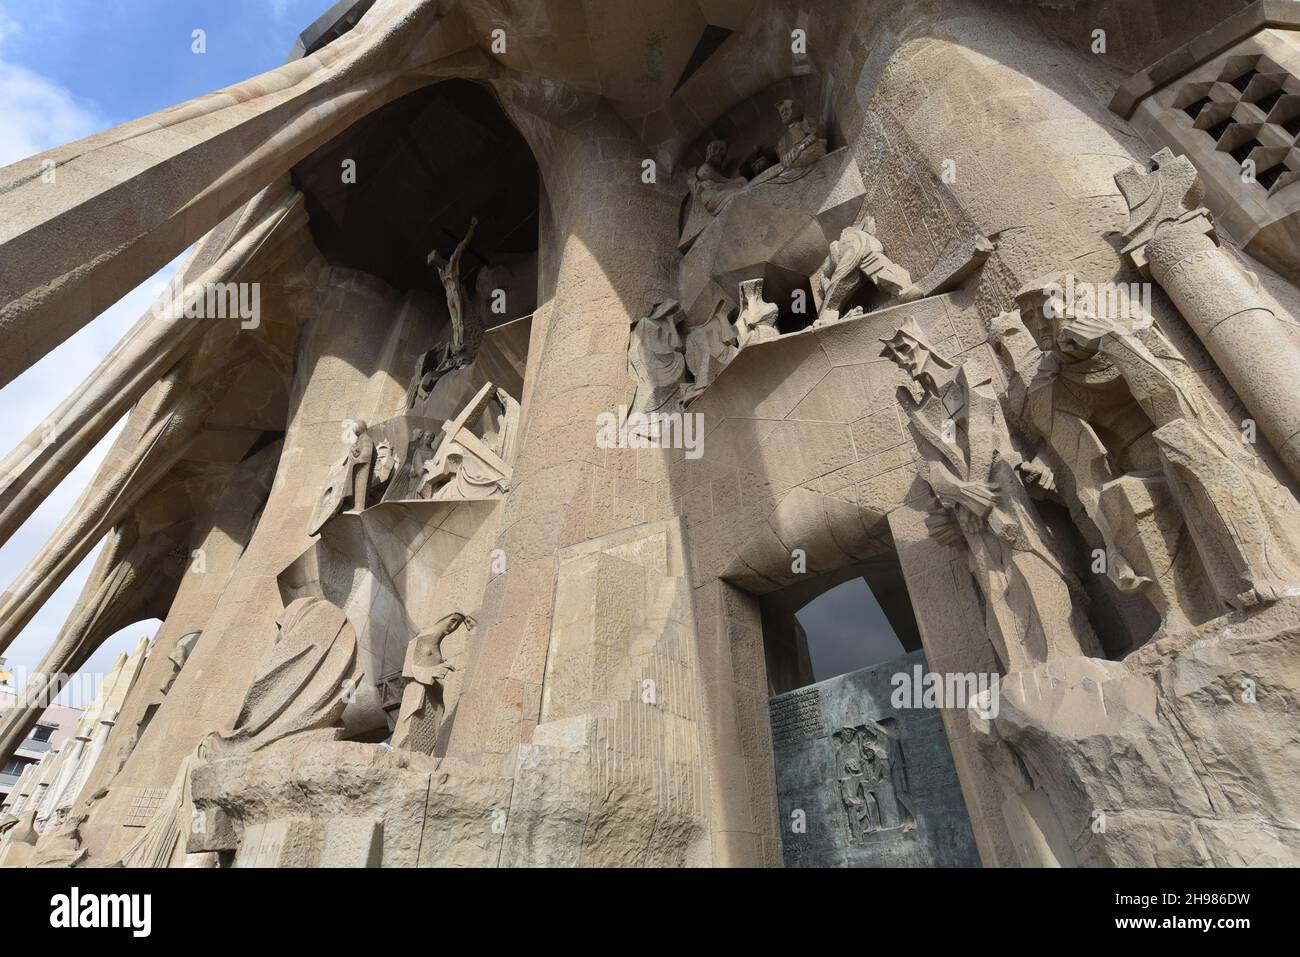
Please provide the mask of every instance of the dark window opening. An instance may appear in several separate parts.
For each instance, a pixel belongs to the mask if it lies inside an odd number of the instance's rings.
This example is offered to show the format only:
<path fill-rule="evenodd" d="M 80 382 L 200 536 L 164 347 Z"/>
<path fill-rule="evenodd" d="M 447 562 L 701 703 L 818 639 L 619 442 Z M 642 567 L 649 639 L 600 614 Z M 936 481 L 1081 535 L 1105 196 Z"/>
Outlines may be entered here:
<path fill-rule="evenodd" d="M 1266 189 L 1271 189 L 1278 179 L 1288 169 L 1282 164 L 1277 164 L 1257 174 L 1256 181 L 1258 184 Z"/>
<path fill-rule="evenodd" d="M 51 726 L 37 725 L 33 730 L 30 736 L 33 741 L 44 742 L 49 741 L 55 729 Z"/>
<path fill-rule="evenodd" d="M 1240 91 L 1244 93 L 1246 89 L 1254 78 L 1259 75 L 1259 71 L 1254 69 L 1250 69 L 1231 81 L 1231 85 Z"/>
<path fill-rule="evenodd" d="M 1257 102 L 1257 106 L 1267 115 L 1280 100 L 1284 94 L 1283 90 L 1279 88 L 1261 99 Z"/>
<path fill-rule="evenodd" d="M 1241 144 L 1229 152 L 1238 163 L 1244 163 L 1245 161 L 1256 148 L 1260 148 L 1263 145 L 1253 138 Z"/>
<path fill-rule="evenodd" d="M 1207 129 L 1208 134 L 1216 141 L 1220 140 L 1231 127 L 1236 125 L 1235 121 L 1228 117 Z"/>
<path fill-rule="evenodd" d="M 921 648 L 920 637 L 897 556 L 892 551 L 873 559 L 763 596 L 760 602 L 770 694 L 774 695 L 896 659 Z"/>

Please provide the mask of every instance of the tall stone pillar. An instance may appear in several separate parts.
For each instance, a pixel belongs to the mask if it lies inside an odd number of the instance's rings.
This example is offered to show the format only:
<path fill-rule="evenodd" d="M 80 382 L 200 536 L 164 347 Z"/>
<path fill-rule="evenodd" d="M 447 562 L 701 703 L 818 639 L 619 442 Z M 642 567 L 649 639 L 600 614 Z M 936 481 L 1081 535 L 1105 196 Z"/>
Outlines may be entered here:
<path fill-rule="evenodd" d="M 1196 206 L 1204 191 L 1192 162 L 1165 149 L 1153 155 L 1149 173 L 1134 167 L 1116 174 L 1115 180 L 1129 204 L 1131 220 L 1125 236 L 1130 239 L 1124 250 L 1134 264 L 1164 289 L 1245 405 L 1294 478 L 1300 479 L 1300 394 L 1296 379 L 1300 364 L 1300 328 L 1278 316 L 1261 295 L 1251 277 L 1218 247 L 1208 212 Z"/>

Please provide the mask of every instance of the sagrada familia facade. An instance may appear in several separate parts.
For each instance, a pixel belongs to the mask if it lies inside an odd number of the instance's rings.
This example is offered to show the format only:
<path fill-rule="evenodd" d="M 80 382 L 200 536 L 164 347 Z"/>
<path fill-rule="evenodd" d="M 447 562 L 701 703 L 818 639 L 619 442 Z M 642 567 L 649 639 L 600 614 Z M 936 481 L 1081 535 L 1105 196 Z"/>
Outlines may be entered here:
<path fill-rule="evenodd" d="M 120 419 L 126 424 L 72 512 L 0 600 L 0 653 L 84 557 L 101 550 L 76 608 L 0 723 L 0 754 L 12 755 L 62 685 L 118 630 L 154 617 L 162 629 L 120 660 L 69 742 L 25 770 L 0 814 L 0 866 L 1234 866 L 1300 863 L 1300 3 L 1277 0 L 341 0 L 303 33 L 287 62 L 269 73 L 0 169 L 0 386 L 188 249 L 179 277 L 85 381 L 0 464 L 0 542 L 8 538 Z M 833 662 L 813 609 L 832 593 L 859 595 Z"/>

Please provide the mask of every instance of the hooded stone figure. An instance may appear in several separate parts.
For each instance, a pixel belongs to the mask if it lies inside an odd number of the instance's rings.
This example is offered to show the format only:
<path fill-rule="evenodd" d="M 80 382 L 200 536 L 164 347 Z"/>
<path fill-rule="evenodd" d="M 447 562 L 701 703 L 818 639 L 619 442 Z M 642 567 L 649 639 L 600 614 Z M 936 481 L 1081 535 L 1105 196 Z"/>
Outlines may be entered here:
<path fill-rule="evenodd" d="M 375 457 L 375 441 L 369 436 L 366 422 L 349 420 L 344 423 L 345 435 L 351 443 L 347 454 L 332 468 L 325 488 L 310 521 L 308 535 L 315 535 L 329 519 L 349 507 L 354 511 L 360 512 L 366 507 L 371 468 Z"/>
<path fill-rule="evenodd" d="M 342 610 L 321 599 L 311 597 L 294 600 L 279 616 L 277 640 L 251 683 L 233 731 L 228 735 L 211 735 L 203 745 L 207 757 L 260 750 L 287 738 L 337 740 L 342 732 L 342 716 L 350 689 L 355 683 L 357 644 L 354 630 Z"/>
<path fill-rule="evenodd" d="M 676 325 L 682 313 L 676 300 L 668 300 L 657 304 L 633 326 L 629 344 L 628 363 L 637 385 L 631 408 L 632 413 L 672 412 L 678 410 L 679 391 L 686 367 L 683 344 Z"/>

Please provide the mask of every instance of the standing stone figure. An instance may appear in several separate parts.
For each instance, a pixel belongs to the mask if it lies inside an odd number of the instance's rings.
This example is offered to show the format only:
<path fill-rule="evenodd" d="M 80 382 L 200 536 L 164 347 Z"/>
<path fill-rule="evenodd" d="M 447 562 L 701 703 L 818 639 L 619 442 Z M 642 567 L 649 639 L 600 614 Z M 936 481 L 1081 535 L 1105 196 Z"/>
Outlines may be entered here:
<path fill-rule="evenodd" d="M 832 735 L 839 765 L 844 773 L 838 778 L 839 794 L 848 816 L 851 844 L 864 844 L 866 835 L 880 831 L 899 829 L 909 830 L 915 827 L 915 818 L 902 751 L 896 735 L 879 722 L 869 720 L 861 726 L 842 728 Z"/>
<path fill-rule="evenodd" d="M 748 186 L 748 182 L 743 176 L 728 177 L 722 172 L 727 156 L 727 144 L 722 139 L 714 139 L 706 147 L 705 162 L 694 170 L 691 181 L 691 189 L 696 201 L 703 205 L 710 215 L 716 216 L 729 201 Z"/>
<path fill-rule="evenodd" d="M 352 511 L 360 512 L 366 507 L 371 468 L 375 454 L 375 443 L 367 432 L 367 424 L 363 421 L 346 420 L 344 424 L 344 439 L 351 442 L 348 453 L 332 468 L 320 501 L 313 514 L 308 530 L 308 535 L 317 535 L 326 521 L 350 506 Z"/>
<path fill-rule="evenodd" d="M 1003 316 L 993 325 L 1000 351 L 1018 365 L 1025 420 L 1064 464 L 1081 505 L 1106 542 L 1108 575 L 1123 590 L 1143 590 L 1161 613 L 1166 628 L 1198 624 L 1231 608 L 1242 609 L 1300 593 L 1300 515 L 1294 498 L 1273 479 L 1235 433 L 1216 417 L 1201 385 L 1174 346 L 1145 316 L 1134 320 L 1099 317 L 1029 290 L 1021 298 L 1021 313 L 1043 352 L 1034 363 L 1034 352 L 1013 347 L 1016 323 Z"/>
<path fill-rule="evenodd" d="M 925 398 L 918 404 L 900 389 L 917 446 L 927 466 L 922 473 L 935 495 L 936 506 L 926 522 L 933 537 L 946 545 L 966 544 L 969 566 L 983 594 L 987 634 L 999 658 L 1008 672 L 1023 671 L 1052 658 L 1100 655 L 1099 647 L 1085 614 L 1087 599 L 1076 579 L 1047 544 L 1047 536 L 1016 468 L 1023 463 L 1013 444 L 989 379 L 972 380 L 965 367 L 942 357 L 910 318 L 885 343 L 882 355 L 894 361 L 924 388 Z"/>
<path fill-rule="evenodd" d="M 444 682 L 455 666 L 446 663 L 441 651 L 443 640 L 463 624 L 473 629 L 475 622 L 463 613 L 455 612 L 438 621 L 433 628 L 412 639 L 408 645 L 402 674 L 407 680 L 392 740 L 393 749 L 432 754 L 445 713 Z"/>
<path fill-rule="evenodd" d="M 846 227 L 830 245 L 828 257 L 813 278 L 814 300 L 819 312 L 814 326 L 819 327 L 838 321 L 844 308 L 865 283 L 870 283 L 889 297 L 897 297 L 902 303 L 920 298 L 921 292 L 911 281 L 910 274 L 885 254 L 883 245 L 877 237 L 874 218 L 868 216 L 863 225 Z"/>
<path fill-rule="evenodd" d="M 737 321 L 738 337 L 738 350 L 750 345 L 772 340 L 780 337 L 777 321 L 779 316 L 779 307 L 762 299 L 764 280 L 760 278 L 739 283 L 740 305 L 740 313 Z"/>
<path fill-rule="evenodd" d="M 631 333 L 628 354 L 629 368 L 637 383 L 630 409 L 631 414 L 643 414 L 678 411 L 680 390 L 686 368 L 682 341 L 676 325 L 683 314 L 676 300 L 667 300 L 654 306 L 647 315 L 638 320 Z"/>
<path fill-rule="evenodd" d="M 445 292 L 452 328 L 451 355 L 458 356 L 463 352 L 465 343 L 464 317 L 465 313 L 464 292 L 460 279 L 460 265 L 463 254 L 469 244 L 478 224 L 478 217 L 472 217 L 468 233 L 455 248 L 450 258 L 445 260 L 434 248 L 428 255 L 427 262 L 436 268 Z"/>

